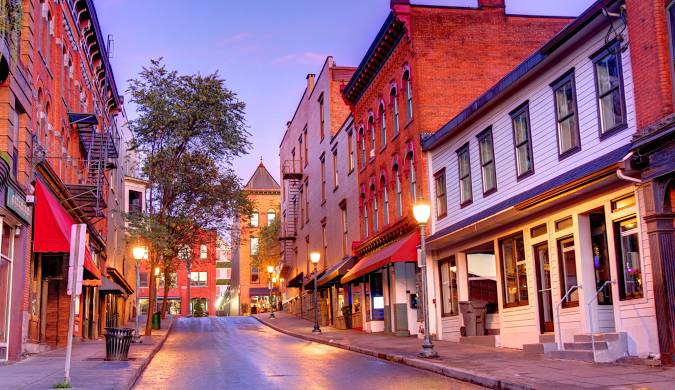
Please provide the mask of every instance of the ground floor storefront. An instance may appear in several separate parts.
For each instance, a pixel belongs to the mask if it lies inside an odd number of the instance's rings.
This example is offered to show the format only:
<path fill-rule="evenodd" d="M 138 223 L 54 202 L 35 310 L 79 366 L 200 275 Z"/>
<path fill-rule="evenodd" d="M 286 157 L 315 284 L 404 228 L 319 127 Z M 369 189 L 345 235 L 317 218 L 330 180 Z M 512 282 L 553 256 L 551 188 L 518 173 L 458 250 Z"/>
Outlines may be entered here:
<path fill-rule="evenodd" d="M 429 286 L 437 304 L 431 308 L 432 332 L 440 339 L 455 341 L 472 338 L 482 338 L 481 342 L 503 347 L 518 348 L 543 342 L 571 343 L 580 340 L 579 335 L 598 334 L 614 335 L 624 344 L 625 354 L 643 357 L 653 356 L 658 353 L 658 336 L 649 245 L 640 209 L 641 200 L 634 185 L 612 176 L 573 192 L 547 200 L 522 204 L 430 242 L 429 261 L 432 271 L 429 275 Z"/>

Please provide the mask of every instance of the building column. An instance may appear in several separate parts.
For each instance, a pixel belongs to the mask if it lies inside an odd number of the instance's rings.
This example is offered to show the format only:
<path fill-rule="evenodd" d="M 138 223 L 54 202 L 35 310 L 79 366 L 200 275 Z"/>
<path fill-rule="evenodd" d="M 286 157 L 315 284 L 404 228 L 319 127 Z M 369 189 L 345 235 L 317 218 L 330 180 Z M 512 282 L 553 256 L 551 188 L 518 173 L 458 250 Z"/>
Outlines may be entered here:
<path fill-rule="evenodd" d="M 579 304 L 583 333 L 590 333 L 597 332 L 598 328 L 598 320 L 597 301 L 593 299 L 597 288 L 596 286 L 595 269 L 593 257 L 590 221 L 589 214 L 575 214 L 573 217 L 574 224 L 575 250 L 577 276 L 578 284 L 582 286 L 579 290 Z"/>
<path fill-rule="evenodd" d="M 390 285 L 393 290 L 393 295 L 392 293 L 393 303 L 392 301 L 394 317 L 393 321 L 394 327 L 394 334 L 397 336 L 401 336 L 405 337 L 410 336 L 408 312 L 408 295 L 407 291 L 412 291 L 412 288 L 408 287 L 408 284 L 412 283 L 414 285 L 415 280 L 414 275 L 407 275 L 406 268 L 407 263 L 397 262 L 393 266 L 394 276 Z"/>

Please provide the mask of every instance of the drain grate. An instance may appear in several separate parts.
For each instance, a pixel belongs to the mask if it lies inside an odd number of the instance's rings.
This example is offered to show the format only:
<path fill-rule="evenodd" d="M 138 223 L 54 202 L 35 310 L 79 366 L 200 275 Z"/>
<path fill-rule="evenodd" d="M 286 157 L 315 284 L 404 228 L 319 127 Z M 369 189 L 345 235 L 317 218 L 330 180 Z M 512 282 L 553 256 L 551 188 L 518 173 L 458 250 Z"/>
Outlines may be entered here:
<path fill-rule="evenodd" d="M 119 362 L 120 363 L 126 362 L 124 361 L 109 361 L 102 357 L 91 357 L 84 360 L 89 361 L 101 361 L 113 363 Z M 128 359 L 127 361 L 133 361 L 138 359 L 134 357 L 133 357 L 128 357 Z"/>

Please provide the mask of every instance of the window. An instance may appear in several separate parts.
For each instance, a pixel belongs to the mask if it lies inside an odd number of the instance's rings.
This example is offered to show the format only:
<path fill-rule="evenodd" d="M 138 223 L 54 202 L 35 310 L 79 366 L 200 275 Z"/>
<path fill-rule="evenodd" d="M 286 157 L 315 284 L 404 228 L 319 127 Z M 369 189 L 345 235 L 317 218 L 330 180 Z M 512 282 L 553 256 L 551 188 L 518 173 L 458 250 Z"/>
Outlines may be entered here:
<path fill-rule="evenodd" d="M 671 72 L 675 71 L 675 2 L 671 1 L 667 8 L 667 15 L 669 31 L 670 54 L 671 68 Z M 675 85 L 675 77 L 672 77 L 673 82 Z M 672 91 L 675 92 L 675 86 Z"/>
<path fill-rule="evenodd" d="M 564 297 L 573 286 L 578 286 L 575 251 L 574 240 L 572 236 L 558 241 L 559 271 L 560 273 L 561 297 Z M 564 308 L 565 307 L 579 306 L 579 298 L 578 289 L 576 289 L 570 293 L 563 303 Z"/>
<path fill-rule="evenodd" d="M 574 72 L 571 71 L 551 86 L 554 92 L 555 110 L 557 126 L 558 148 L 559 156 L 563 157 L 579 149 L 579 134 L 577 110 L 575 85 L 574 80 Z"/>
<path fill-rule="evenodd" d="M 635 205 L 635 196 L 632 194 L 627 196 L 611 201 L 611 208 L 613 212 L 626 208 L 631 207 Z"/>
<path fill-rule="evenodd" d="M 304 191 L 302 187 L 302 185 L 299 192 L 300 198 L 300 218 L 301 228 L 304 227 L 305 215 L 305 208 L 304 203 L 305 205 L 304 198 Z"/>
<path fill-rule="evenodd" d="M 272 224 L 276 218 L 276 211 L 273 209 L 268 209 L 267 212 L 267 222 L 268 226 Z"/>
<path fill-rule="evenodd" d="M 176 288 L 177 286 L 177 274 L 178 273 L 174 272 L 170 274 L 170 279 L 168 284 L 169 288 Z M 165 277 L 164 273 L 160 273 L 159 278 L 159 288 L 164 288 L 165 286 Z"/>
<path fill-rule="evenodd" d="M 259 268 L 256 266 L 252 265 L 251 268 L 251 283 L 259 283 L 260 281 Z"/>
<path fill-rule="evenodd" d="M 129 210 L 128 210 L 130 214 L 135 214 L 142 213 L 142 192 L 130 190 L 128 196 L 129 194 Z"/>
<path fill-rule="evenodd" d="M 594 64 L 596 87 L 596 93 L 598 105 L 600 124 L 600 131 L 601 135 L 606 134 L 618 129 L 625 127 L 627 123 L 623 87 L 622 69 L 619 44 L 615 44 L 602 52 L 593 59 Z"/>
<path fill-rule="evenodd" d="M 305 222 L 309 222 L 309 217 L 310 213 L 309 208 L 309 192 L 308 181 L 305 181 L 305 192 L 304 190 L 305 198 Z"/>
<path fill-rule="evenodd" d="M 458 161 L 459 186 L 460 194 L 460 204 L 465 205 L 472 202 L 472 193 L 471 172 L 470 165 L 469 144 L 467 143 L 457 151 Z"/>
<path fill-rule="evenodd" d="M 324 139 L 325 131 L 325 124 L 324 103 L 324 99 L 323 92 L 318 99 L 319 105 L 320 127 L 320 139 L 322 140 Z"/>
<path fill-rule="evenodd" d="M 481 172 L 483 187 L 483 194 L 486 195 L 497 190 L 495 161 L 492 131 L 491 126 L 477 136 L 479 145 L 479 154 L 481 166 Z"/>
<path fill-rule="evenodd" d="M 208 248 L 206 244 L 201 244 L 200 247 L 200 259 L 207 259 L 208 257 Z"/>
<path fill-rule="evenodd" d="M 373 186 L 375 185 L 371 186 L 371 193 L 373 205 L 373 231 L 376 232 L 379 230 L 378 221 L 379 223 L 378 216 L 379 211 L 378 209 L 378 205 L 377 194 L 375 186 Z"/>
<path fill-rule="evenodd" d="M 259 238 L 257 237 L 251 237 L 250 240 L 250 252 L 251 256 L 255 256 L 258 254 L 259 244 Z"/>
<path fill-rule="evenodd" d="M 139 287 L 149 287 L 148 272 L 141 271 L 140 273 L 139 271 Z"/>
<path fill-rule="evenodd" d="M 364 131 L 363 127 L 361 127 L 359 131 L 361 147 L 361 168 L 365 168 L 367 159 L 366 154 L 366 143 Z"/>
<path fill-rule="evenodd" d="M 249 225 L 252 227 L 258 227 L 259 225 L 259 214 L 257 209 L 254 209 L 251 214 L 250 216 L 250 220 Z"/>
<path fill-rule="evenodd" d="M 365 198 L 365 193 L 362 194 L 363 208 L 363 237 L 364 239 L 369 236 L 368 215 L 368 211 L 367 202 Z"/>
<path fill-rule="evenodd" d="M 410 74 L 409 70 L 406 70 L 403 75 L 403 79 L 405 87 L 406 110 L 407 116 L 407 120 L 409 121 L 413 118 L 412 105 L 412 94 L 411 85 Z"/>
<path fill-rule="evenodd" d="M 459 314 L 458 305 L 458 295 L 457 272 L 455 257 L 453 256 L 449 258 L 439 261 L 439 271 L 441 290 L 441 302 L 442 316 L 444 317 L 455 316 Z"/>
<path fill-rule="evenodd" d="M 302 134 L 299 139 L 299 143 L 298 147 L 299 153 L 299 172 L 302 173 L 302 170 L 304 166 L 303 151 L 303 147 Z"/>
<path fill-rule="evenodd" d="M 191 272 L 190 275 L 190 285 L 194 287 L 202 287 L 207 286 L 207 272 L 203 272 L 199 271 L 201 272 Z"/>
<path fill-rule="evenodd" d="M 395 87 L 391 89 L 391 91 L 390 95 L 392 100 L 393 123 L 393 132 L 394 132 L 393 136 L 395 137 L 399 132 L 399 117 L 398 100 L 396 88 Z"/>
<path fill-rule="evenodd" d="M 518 180 L 534 172 L 533 155 L 532 149 L 531 134 L 529 115 L 529 104 L 526 103 L 511 113 L 514 142 L 517 176 Z"/>
<path fill-rule="evenodd" d="M 384 176 L 382 176 L 380 182 L 382 190 L 383 198 L 383 222 L 385 226 L 389 224 L 389 201 L 387 184 L 386 180 Z"/>
<path fill-rule="evenodd" d="M 322 258 L 324 262 L 324 267 L 327 263 L 328 259 L 327 260 L 328 254 L 328 241 L 327 234 L 326 225 L 324 222 L 322 225 L 322 250 L 323 248 Z"/>
<path fill-rule="evenodd" d="M 304 165 L 307 166 L 309 160 L 308 145 L 308 133 L 307 126 L 305 126 L 303 134 L 304 140 L 303 138 L 304 152 L 305 160 Z"/>
<path fill-rule="evenodd" d="M 371 115 L 369 118 L 368 123 L 370 139 L 370 153 L 369 158 L 373 158 L 375 155 L 376 146 L 375 133 L 374 121 L 374 117 Z"/>
<path fill-rule="evenodd" d="M 231 274 L 232 268 L 216 268 L 216 279 L 231 279 Z"/>
<path fill-rule="evenodd" d="M 555 227 L 556 231 L 559 231 L 571 228 L 573 227 L 573 221 L 571 216 L 570 216 L 555 222 Z"/>
<path fill-rule="evenodd" d="M 325 163 L 325 155 L 322 154 L 320 161 L 321 186 L 321 197 L 322 205 L 324 201 L 325 203 L 326 197 L 326 190 Z"/>
<path fill-rule="evenodd" d="M 546 234 L 547 232 L 547 226 L 546 224 L 542 224 L 534 227 L 530 229 L 530 236 L 533 238 L 541 236 Z"/>
<path fill-rule="evenodd" d="M 394 168 L 395 181 L 396 203 L 396 216 L 400 218 L 402 215 L 402 190 L 400 172 L 398 165 L 395 165 Z"/>
<path fill-rule="evenodd" d="M 504 307 L 524 306 L 528 304 L 528 296 L 527 273 L 524 249 L 523 233 L 519 234 L 499 241 L 502 270 L 504 303 Z"/>
<path fill-rule="evenodd" d="M 386 145 L 387 140 L 386 127 L 386 120 L 384 103 L 380 101 L 379 114 L 380 120 L 381 142 L 381 146 L 383 149 Z"/>
<path fill-rule="evenodd" d="M 619 279 L 619 293 L 622 300 L 636 299 L 643 297 L 643 282 L 641 270 L 641 264 L 639 243 L 638 226 L 637 218 L 634 216 L 622 221 L 615 222 L 615 231 Z"/>
<path fill-rule="evenodd" d="M 338 172 L 338 165 L 337 150 L 334 150 L 333 153 L 333 162 L 332 160 L 333 166 L 333 180 L 334 188 L 335 190 L 338 186 L 338 179 L 339 181 Z"/>
<path fill-rule="evenodd" d="M 435 199 L 436 215 L 437 219 L 444 218 L 447 214 L 447 201 L 446 184 L 445 169 L 442 169 L 434 175 L 435 191 Z"/>
<path fill-rule="evenodd" d="M 348 137 L 348 169 L 350 173 L 355 167 L 355 154 L 354 139 L 353 132 L 349 132 Z"/>
<path fill-rule="evenodd" d="M 346 202 L 344 201 L 340 204 L 341 212 L 342 234 L 342 243 L 343 257 L 345 257 L 349 254 L 349 250 L 348 227 L 347 211 L 346 206 Z"/>
<path fill-rule="evenodd" d="M 416 175 L 414 162 L 413 155 L 409 154 L 408 158 L 408 162 L 410 173 L 410 188 L 411 202 L 414 203 L 417 201 L 416 182 Z"/>

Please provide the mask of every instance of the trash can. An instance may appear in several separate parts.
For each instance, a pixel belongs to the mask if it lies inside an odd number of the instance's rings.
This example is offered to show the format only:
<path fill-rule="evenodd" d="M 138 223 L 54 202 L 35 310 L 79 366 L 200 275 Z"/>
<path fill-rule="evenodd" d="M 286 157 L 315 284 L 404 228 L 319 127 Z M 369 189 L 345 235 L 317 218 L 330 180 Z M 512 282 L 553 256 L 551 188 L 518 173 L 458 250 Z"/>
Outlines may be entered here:
<path fill-rule="evenodd" d="M 462 315 L 465 331 L 465 336 L 481 336 L 485 335 L 485 318 L 487 302 L 478 300 L 472 301 L 463 301 L 459 303 L 460 312 Z"/>
<path fill-rule="evenodd" d="M 161 313 L 158 311 L 159 312 L 155 312 L 152 317 L 152 329 L 161 329 Z"/>
<path fill-rule="evenodd" d="M 133 329 L 129 328 L 120 328 L 106 327 L 104 334 L 106 342 L 106 356 L 105 360 L 110 361 L 124 361 L 128 360 L 128 354 L 133 334 L 132 335 Z"/>
<path fill-rule="evenodd" d="M 351 306 L 344 306 L 341 310 L 343 316 L 345 320 L 345 325 L 346 329 L 351 329 L 352 327 L 352 318 L 351 314 L 352 314 L 351 310 Z"/>

